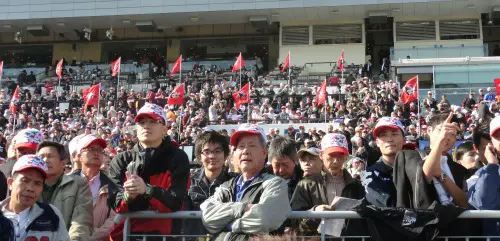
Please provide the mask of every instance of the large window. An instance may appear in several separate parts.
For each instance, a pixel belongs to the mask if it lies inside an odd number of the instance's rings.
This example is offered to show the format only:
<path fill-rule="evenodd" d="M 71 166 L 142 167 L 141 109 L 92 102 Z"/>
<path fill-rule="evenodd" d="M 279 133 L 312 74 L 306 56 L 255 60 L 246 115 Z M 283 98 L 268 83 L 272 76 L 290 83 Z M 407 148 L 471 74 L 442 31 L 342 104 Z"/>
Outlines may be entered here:
<path fill-rule="evenodd" d="M 308 45 L 309 43 L 309 26 L 285 26 L 287 27 L 282 27 L 282 44 L 285 45 Z"/>
<path fill-rule="evenodd" d="M 362 24 L 350 24 L 348 25 L 313 25 L 313 42 L 315 45 L 326 44 L 334 44 L 357 43 L 362 43 Z"/>
<path fill-rule="evenodd" d="M 425 40 L 435 40 L 436 36 L 435 21 L 415 21 L 411 22 L 396 22 L 396 41 L 404 41 Z"/>
<path fill-rule="evenodd" d="M 471 20 L 440 20 L 439 24 L 441 41 L 442 40 L 467 39 L 477 39 L 480 37 L 479 20 L 477 19 L 473 19 Z"/>

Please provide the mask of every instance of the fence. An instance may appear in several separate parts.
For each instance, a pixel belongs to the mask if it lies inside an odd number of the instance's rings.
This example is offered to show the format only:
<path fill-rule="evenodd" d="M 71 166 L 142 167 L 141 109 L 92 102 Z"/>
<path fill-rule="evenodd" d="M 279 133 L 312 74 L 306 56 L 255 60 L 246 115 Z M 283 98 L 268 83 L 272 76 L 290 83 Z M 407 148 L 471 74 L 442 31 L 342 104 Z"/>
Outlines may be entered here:
<path fill-rule="evenodd" d="M 153 219 L 165 218 L 180 219 L 201 219 L 201 211 L 181 211 L 173 213 L 161 213 L 150 211 L 144 211 L 142 212 L 138 212 L 123 214 L 118 214 L 115 218 L 115 223 L 119 223 L 125 218 L 123 233 L 123 241 L 129 241 L 129 237 L 143 237 L 143 240 L 146 240 L 146 237 L 158 237 L 158 235 L 131 235 L 130 218 L 139 219 L 146 219 L 144 218 Z M 362 219 L 355 211 L 292 211 L 288 217 L 292 219 L 310 218 L 317 219 L 321 219 L 321 223 L 324 224 L 326 219 Z M 457 218 L 466 219 L 500 219 L 500 211 L 480 210 L 482 211 L 475 210 L 473 211 L 465 211 Z M 448 241 L 448 239 L 460 238 L 468 241 L 473 238 L 475 240 L 479 239 L 488 241 L 493 238 L 500 239 L 500 236 L 442 236 L 438 239 Z M 340 237 L 343 241 L 346 239 L 352 239 L 356 238 L 364 241 L 369 239 L 369 236 L 350 236 L 348 237 Z M 322 225 L 321 234 L 321 241 L 324 241 L 326 238 L 324 225 Z M 189 237 L 180 235 L 172 235 L 171 237 L 182 237 L 183 241 Z M 167 241 L 167 236 L 162 236 L 164 241 Z"/>

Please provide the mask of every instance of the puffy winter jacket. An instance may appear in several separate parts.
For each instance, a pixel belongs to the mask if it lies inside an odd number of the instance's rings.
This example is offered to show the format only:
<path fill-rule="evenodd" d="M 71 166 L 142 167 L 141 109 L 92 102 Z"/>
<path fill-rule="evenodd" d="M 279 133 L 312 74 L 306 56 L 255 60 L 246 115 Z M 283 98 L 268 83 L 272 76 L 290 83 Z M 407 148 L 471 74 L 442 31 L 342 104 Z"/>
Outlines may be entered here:
<path fill-rule="evenodd" d="M 189 186 L 189 162 L 186 153 L 178 148 L 173 146 L 169 138 L 165 137 L 159 147 L 155 148 L 143 148 L 137 145 L 131 150 L 118 154 L 112 161 L 110 165 L 109 177 L 112 183 L 108 186 L 109 192 L 108 205 L 114 209 L 116 213 L 122 213 L 140 211 L 174 212 L 182 209 L 184 196 Z M 166 235 L 171 234 L 172 230 L 172 219 L 131 219 L 131 233 L 138 233 L 163 234 Z M 127 170 L 131 174 L 139 175 L 144 181 L 152 186 L 152 198 L 148 200 L 145 195 L 138 196 L 134 199 L 125 201 L 123 198 L 124 192 L 123 185 L 126 180 L 126 174 Z M 114 227 L 111 235 L 114 240 L 122 240 L 123 225 L 124 221 Z"/>

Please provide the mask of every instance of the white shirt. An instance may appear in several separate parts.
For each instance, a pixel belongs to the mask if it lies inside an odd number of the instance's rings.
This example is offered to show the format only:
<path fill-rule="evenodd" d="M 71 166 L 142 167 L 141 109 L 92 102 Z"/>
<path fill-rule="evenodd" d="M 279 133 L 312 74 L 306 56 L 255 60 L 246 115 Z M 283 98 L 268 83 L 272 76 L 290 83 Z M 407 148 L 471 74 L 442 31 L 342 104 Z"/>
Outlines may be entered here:
<path fill-rule="evenodd" d="M 23 233 L 27 231 L 26 230 L 31 220 L 28 219 L 29 214 L 31 210 L 31 207 L 24 210 L 17 214 L 6 209 L 7 205 L 2 208 L 2 211 L 5 217 L 9 219 L 12 223 L 15 229 L 16 240 L 18 238 L 16 237 L 27 236 Z"/>
<path fill-rule="evenodd" d="M 91 190 L 93 199 L 94 200 L 96 199 L 99 193 L 100 185 L 101 187 L 101 182 L 99 176 L 100 176 L 100 172 L 93 178 L 89 180 L 87 178 L 83 173 L 84 172 L 81 172 L 81 176 L 86 180 L 87 180 L 89 186 Z"/>
<path fill-rule="evenodd" d="M 451 197 L 449 193 L 446 190 L 441 182 L 441 181 L 436 178 L 433 178 L 433 183 L 436 189 L 441 204 L 445 205 L 450 203 L 453 201 L 453 197 Z M 449 179 L 455 183 L 455 181 L 448 164 L 447 163 L 447 157 L 445 156 L 441 156 L 440 161 L 441 171 L 447 175 Z"/>

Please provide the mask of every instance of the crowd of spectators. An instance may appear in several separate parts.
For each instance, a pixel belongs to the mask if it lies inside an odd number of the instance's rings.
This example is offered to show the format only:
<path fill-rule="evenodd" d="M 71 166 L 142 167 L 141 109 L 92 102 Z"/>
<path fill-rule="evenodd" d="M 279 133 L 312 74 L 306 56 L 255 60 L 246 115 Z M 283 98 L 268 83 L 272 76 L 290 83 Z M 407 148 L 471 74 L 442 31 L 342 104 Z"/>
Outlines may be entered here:
<path fill-rule="evenodd" d="M 162 228 L 151 221 L 133 222 L 132 232 L 167 235 L 178 231 L 187 234 L 203 235 L 208 232 L 241 240 L 250 238 L 252 233 L 298 233 L 304 235 L 316 235 L 318 222 L 306 220 L 296 223 L 285 219 L 288 209 L 328 211 L 336 197 L 363 199 L 378 207 L 429 208 L 433 201 L 466 209 L 498 209 L 498 200 L 486 206 L 484 188 L 491 180 L 483 180 L 485 175 L 498 171 L 498 159 L 494 153 L 500 153 L 496 137 L 500 128 L 500 117 L 493 119 L 498 111 L 494 90 L 488 87 L 486 95 L 480 89 L 478 99 L 472 94 L 466 97 L 461 105 L 453 105 L 443 96 L 438 102 L 430 91 L 420 102 L 401 103 L 399 85 L 391 80 L 376 82 L 366 77 L 349 76 L 349 84 L 330 83 L 328 102 L 318 103 L 316 96 L 320 86 L 289 86 L 283 83 L 276 87 L 265 85 L 267 77 L 249 78 L 239 81 L 208 75 L 204 78 L 194 76 L 187 79 L 183 105 L 168 105 L 167 100 L 177 84 L 172 80 L 163 85 L 157 82 L 147 91 L 112 87 L 100 91 L 100 105 L 83 109 L 83 93 L 68 87 L 58 95 L 53 84 L 46 84 L 44 94 L 40 91 L 22 91 L 15 115 L 9 108 L 11 93 L 0 89 L 1 118 L 0 153 L 4 168 L 32 150 L 37 155 L 22 162 L 33 163 L 41 156 L 48 167 L 30 166 L 42 170 L 44 184 L 40 199 L 62 210 L 57 215 L 66 222 L 70 237 L 88 237 L 98 229 L 104 240 L 109 235 L 121 240 L 121 227 L 109 223 L 116 212 L 151 210 L 166 212 L 179 210 L 184 202 L 186 209 L 203 211 L 203 223 L 178 223 L 168 220 Z M 56 199 L 57 186 L 66 181 L 61 176 L 65 171 L 84 178 L 88 184 L 80 183 L 95 201 L 104 191 L 108 200 L 92 213 L 91 202 L 80 199 L 79 215 L 94 215 L 94 226 L 89 218 L 73 222 L 75 217 L 67 214 L 73 207 Z M 250 101 L 237 109 L 232 94 L 251 81 Z M 194 161 L 199 166 L 192 169 L 190 180 L 187 156 L 178 148 L 180 144 L 195 146 Z M 288 124 L 286 132 L 271 128 L 266 134 L 260 126 L 270 124 Z M 211 132 L 210 125 L 238 124 L 239 128 Z M 354 223 L 343 228 L 341 234 L 359 234 L 358 225 Z M 408 201 L 408 185 L 412 185 L 413 190 L 428 193 Z M 410 182 L 400 187 L 394 172 L 409 178 Z M 305 128 L 305 124 L 327 122 L 327 128 Z M 24 170 L 11 164 L 5 177 Z M 407 153 L 402 150 L 416 150 L 424 142 L 430 143 L 422 152 Z M 54 154 L 55 149 L 61 164 L 47 162 Z M 454 149 L 457 140 L 465 140 L 451 156 L 445 154 Z M 56 165 L 63 167 L 55 174 L 51 173 Z M 109 184 L 109 190 L 101 190 L 103 183 Z M 417 165 L 423 158 L 427 160 L 422 167 Z M 423 179 L 413 180 L 415 172 Z M 332 190 L 324 194 L 313 190 Z M 20 146 L 20 142 L 34 144 Z M 171 161 L 160 162 L 164 157 Z M 215 189 L 219 184 L 226 188 Z"/>

